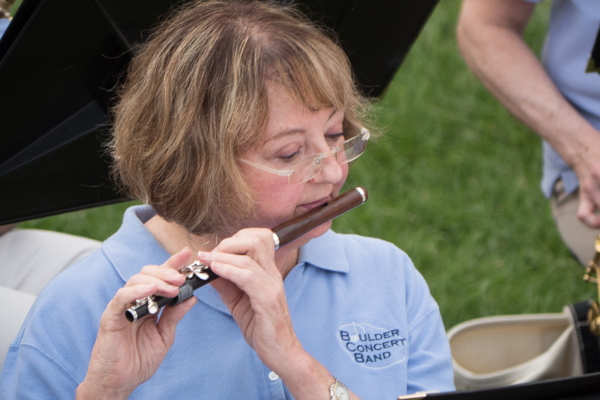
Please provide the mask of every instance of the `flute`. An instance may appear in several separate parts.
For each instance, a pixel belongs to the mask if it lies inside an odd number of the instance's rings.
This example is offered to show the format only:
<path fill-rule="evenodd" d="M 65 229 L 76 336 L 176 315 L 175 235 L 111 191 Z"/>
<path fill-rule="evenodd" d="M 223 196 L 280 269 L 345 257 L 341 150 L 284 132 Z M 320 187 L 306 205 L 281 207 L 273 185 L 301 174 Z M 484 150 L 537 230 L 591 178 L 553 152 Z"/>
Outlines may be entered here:
<path fill-rule="evenodd" d="M 306 213 L 283 223 L 273 228 L 273 238 L 275 250 L 297 239 L 306 233 L 320 225 L 337 217 L 366 202 L 368 195 L 367 191 L 361 187 L 356 187 L 333 199 L 329 202 Z M 193 295 L 193 291 L 220 277 L 207 266 L 197 261 L 179 270 L 182 274 L 186 276 L 186 280 L 180 288 L 179 294 L 172 298 L 154 295 L 141 299 L 136 300 L 125 312 L 126 319 L 133 323 L 149 314 L 154 315 L 166 305 L 174 306 L 188 299 Z"/>

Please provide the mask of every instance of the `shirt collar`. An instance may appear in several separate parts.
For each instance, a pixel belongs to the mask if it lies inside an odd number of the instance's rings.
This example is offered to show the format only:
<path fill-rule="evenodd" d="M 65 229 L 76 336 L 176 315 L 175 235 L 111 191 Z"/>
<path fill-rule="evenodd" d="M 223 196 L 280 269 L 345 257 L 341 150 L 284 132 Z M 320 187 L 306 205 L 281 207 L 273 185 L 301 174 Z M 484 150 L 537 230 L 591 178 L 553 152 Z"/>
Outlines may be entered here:
<path fill-rule="evenodd" d="M 311 265 L 318 268 L 335 272 L 348 273 L 350 268 L 342 243 L 338 235 L 329 229 L 325 234 L 310 241 L 300 249 L 299 264 L 304 263 Z"/>
<path fill-rule="evenodd" d="M 122 227 L 112 236 L 105 241 L 102 246 L 104 252 L 119 274 L 124 281 L 128 281 L 132 276 L 136 274 L 146 265 L 159 265 L 166 261 L 170 256 L 168 252 L 160 245 L 143 224 L 157 214 L 152 207 L 146 205 L 144 206 L 137 206 L 128 208 L 125 213 Z"/>

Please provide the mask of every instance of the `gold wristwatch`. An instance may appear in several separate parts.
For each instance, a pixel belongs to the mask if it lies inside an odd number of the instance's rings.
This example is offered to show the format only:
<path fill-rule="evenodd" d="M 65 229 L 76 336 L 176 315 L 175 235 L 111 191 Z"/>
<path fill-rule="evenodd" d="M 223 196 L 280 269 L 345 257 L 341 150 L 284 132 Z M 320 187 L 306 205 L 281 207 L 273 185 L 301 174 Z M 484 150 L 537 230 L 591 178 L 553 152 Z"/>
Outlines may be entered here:
<path fill-rule="evenodd" d="M 330 387 L 329 392 L 330 392 L 331 400 L 350 400 L 350 395 L 348 390 L 344 384 L 340 382 L 337 378 L 333 377 L 335 381 Z"/>

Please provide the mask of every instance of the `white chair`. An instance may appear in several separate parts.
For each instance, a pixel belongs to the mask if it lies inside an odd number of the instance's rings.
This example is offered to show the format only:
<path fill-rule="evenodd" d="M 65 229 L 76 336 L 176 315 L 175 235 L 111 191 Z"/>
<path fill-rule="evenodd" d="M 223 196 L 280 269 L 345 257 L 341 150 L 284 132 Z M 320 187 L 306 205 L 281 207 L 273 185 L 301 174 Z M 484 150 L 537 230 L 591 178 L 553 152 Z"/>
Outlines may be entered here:
<path fill-rule="evenodd" d="M 64 269 L 70 265 L 100 248 L 101 243 L 95 240 L 56 232 L 31 229 L 14 229 L 0 235 L 0 298 L 4 299 L 4 303 L 0 308 L 0 355 L 0 370 L 3 364 L 8 348 L 16 336 L 38 294 L 48 282 Z"/>

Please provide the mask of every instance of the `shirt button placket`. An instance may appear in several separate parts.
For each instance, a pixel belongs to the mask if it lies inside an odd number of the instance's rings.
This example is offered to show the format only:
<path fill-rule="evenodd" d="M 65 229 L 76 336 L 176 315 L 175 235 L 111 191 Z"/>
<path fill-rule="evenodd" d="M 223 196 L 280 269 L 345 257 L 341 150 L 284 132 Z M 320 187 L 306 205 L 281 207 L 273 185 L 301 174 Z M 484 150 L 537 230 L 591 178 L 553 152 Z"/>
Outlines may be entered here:
<path fill-rule="evenodd" d="M 271 370 L 267 375 L 268 378 L 271 383 L 271 388 L 272 398 L 278 400 L 284 400 L 286 399 L 284 387 L 282 380 L 279 378 L 278 374 Z"/>

